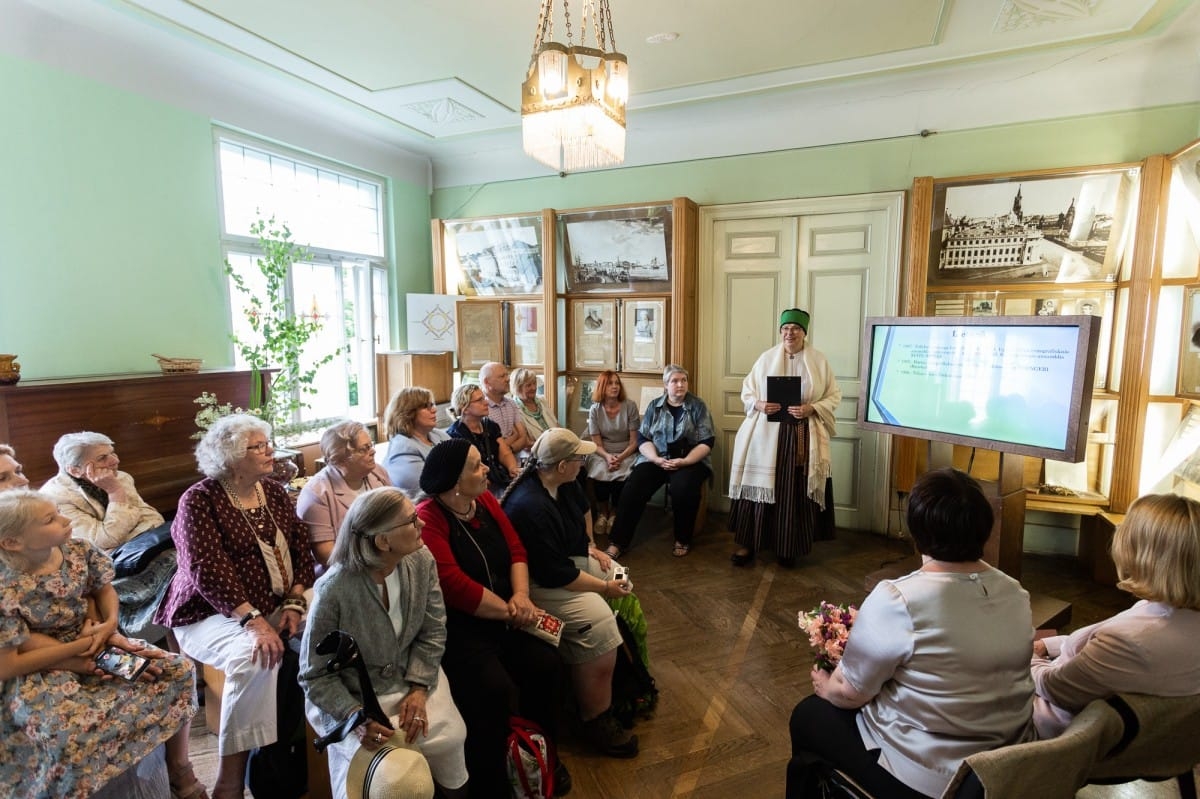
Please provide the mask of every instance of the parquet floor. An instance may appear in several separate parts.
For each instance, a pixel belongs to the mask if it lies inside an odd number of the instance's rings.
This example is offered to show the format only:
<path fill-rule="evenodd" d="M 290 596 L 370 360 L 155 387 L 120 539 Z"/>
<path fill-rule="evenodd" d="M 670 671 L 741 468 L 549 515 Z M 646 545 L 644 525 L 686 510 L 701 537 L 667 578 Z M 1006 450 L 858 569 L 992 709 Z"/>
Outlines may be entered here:
<path fill-rule="evenodd" d="M 907 542 L 854 532 L 841 532 L 837 541 L 819 543 L 810 557 L 791 570 L 781 569 L 768 556 L 747 569 L 734 569 L 727 558 L 732 546 L 721 515 L 711 514 L 689 557 L 672 558 L 670 524 L 661 509 L 649 508 L 634 548 L 623 557 L 648 618 L 652 672 L 662 693 L 656 714 L 636 725 L 642 751 L 636 759 L 622 761 L 596 756 L 568 735 L 560 750 L 574 777 L 573 799 L 709 799 L 782 797 L 789 749 L 787 722 L 793 705 L 810 692 L 811 653 L 797 630 L 797 611 L 810 609 L 823 599 L 835 602 L 861 602 L 865 575 L 912 552 Z M 1073 602 L 1072 628 L 1106 617 L 1129 606 L 1131 599 L 1117 589 L 1093 584 L 1070 558 L 1025 557 L 1023 583 L 1031 590 Z M 192 749 L 199 776 L 210 784 L 215 767 L 215 739 L 204 730 L 202 712 L 193 728 Z M 1137 785 L 1121 789 L 1087 789 L 1080 797 L 1177 797 L 1174 787 Z"/>

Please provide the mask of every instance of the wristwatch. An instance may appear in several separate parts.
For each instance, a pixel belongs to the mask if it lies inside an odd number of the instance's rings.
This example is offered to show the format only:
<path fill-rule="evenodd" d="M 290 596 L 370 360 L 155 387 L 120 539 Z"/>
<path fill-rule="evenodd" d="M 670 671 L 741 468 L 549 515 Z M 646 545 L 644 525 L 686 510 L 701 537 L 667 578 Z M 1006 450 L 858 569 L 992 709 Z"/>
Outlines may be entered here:
<path fill-rule="evenodd" d="M 239 625 L 244 629 L 248 623 L 254 619 L 262 617 L 262 612 L 255 608 L 251 608 L 240 620 Z"/>

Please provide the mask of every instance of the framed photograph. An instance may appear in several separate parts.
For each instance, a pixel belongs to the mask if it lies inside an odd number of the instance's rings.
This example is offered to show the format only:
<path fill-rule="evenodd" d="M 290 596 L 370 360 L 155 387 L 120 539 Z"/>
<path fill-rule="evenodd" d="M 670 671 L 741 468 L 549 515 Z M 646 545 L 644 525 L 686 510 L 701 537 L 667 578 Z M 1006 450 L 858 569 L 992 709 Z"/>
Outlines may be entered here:
<path fill-rule="evenodd" d="M 622 351 L 621 366 L 626 371 L 660 372 L 666 364 L 667 299 L 629 299 L 622 303 L 623 318 Z"/>
<path fill-rule="evenodd" d="M 461 301 L 456 305 L 458 334 L 458 367 L 463 370 L 476 370 L 491 361 L 503 361 L 504 341 L 502 306 L 499 301 L 481 302 Z"/>
<path fill-rule="evenodd" d="M 993 316 L 997 315 L 997 300 L 992 298 L 987 298 L 983 299 L 975 299 L 971 300 L 971 307 L 970 316 Z"/>
<path fill-rule="evenodd" d="M 510 355 L 512 367 L 528 367 L 541 369 L 545 366 L 543 326 L 544 315 L 542 302 L 513 301 L 508 303 L 510 315 L 509 329 L 510 333 Z"/>
<path fill-rule="evenodd" d="M 1036 282 L 1056 283 L 1116 281 L 1128 233 L 1133 229 L 1139 173 L 1137 168 L 1120 167 L 1096 170 L 1008 176 L 976 180 L 934 181 L 929 242 L 929 284 Z"/>
<path fill-rule="evenodd" d="M 617 357 L 617 301 L 597 298 L 593 299 L 574 299 L 569 302 L 569 328 L 572 332 L 570 368 L 574 370 L 602 370 L 616 367 Z"/>
<path fill-rule="evenodd" d="M 1182 338 L 1180 349 L 1179 376 L 1178 393 L 1182 396 L 1200 400 L 1200 286 L 1194 285 L 1185 287 Z"/>
<path fill-rule="evenodd" d="M 444 252 L 447 290 L 464 296 L 501 296 L 543 293 L 542 216 L 537 214 L 500 218 L 444 221 Z"/>
<path fill-rule="evenodd" d="M 566 213 L 558 216 L 566 267 L 566 286 L 569 293 L 670 292 L 672 215 L 670 204 Z"/>

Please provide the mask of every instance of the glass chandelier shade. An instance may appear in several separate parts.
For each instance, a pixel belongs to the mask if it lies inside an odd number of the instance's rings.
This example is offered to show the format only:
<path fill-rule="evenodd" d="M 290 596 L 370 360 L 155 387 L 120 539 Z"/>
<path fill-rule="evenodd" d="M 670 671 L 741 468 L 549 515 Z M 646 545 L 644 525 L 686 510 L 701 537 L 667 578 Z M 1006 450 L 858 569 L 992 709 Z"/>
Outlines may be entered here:
<path fill-rule="evenodd" d="M 522 90 L 521 112 L 524 150 L 531 157 L 557 171 L 570 172 L 618 165 L 625 160 L 625 111 L 629 88 L 627 58 L 615 49 L 608 0 L 587 0 L 581 34 L 586 36 L 590 16 L 597 47 L 572 44 L 568 0 L 562 1 L 568 36 L 567 45 L 552 40 L 555 0 L 542 0 L 534 49 Z"/>

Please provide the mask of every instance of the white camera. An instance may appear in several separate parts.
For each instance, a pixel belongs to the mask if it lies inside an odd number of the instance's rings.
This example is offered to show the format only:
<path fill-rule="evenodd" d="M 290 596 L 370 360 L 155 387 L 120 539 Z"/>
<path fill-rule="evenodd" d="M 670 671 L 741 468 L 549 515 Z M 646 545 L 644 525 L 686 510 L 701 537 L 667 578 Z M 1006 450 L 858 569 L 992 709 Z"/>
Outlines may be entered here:
<path fill-rule="evenodd" d="M 621 565 L 614 565 L 612 574 L 612 578 L 614 581 L 628 579 L 628 567 Z"/>

